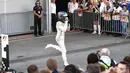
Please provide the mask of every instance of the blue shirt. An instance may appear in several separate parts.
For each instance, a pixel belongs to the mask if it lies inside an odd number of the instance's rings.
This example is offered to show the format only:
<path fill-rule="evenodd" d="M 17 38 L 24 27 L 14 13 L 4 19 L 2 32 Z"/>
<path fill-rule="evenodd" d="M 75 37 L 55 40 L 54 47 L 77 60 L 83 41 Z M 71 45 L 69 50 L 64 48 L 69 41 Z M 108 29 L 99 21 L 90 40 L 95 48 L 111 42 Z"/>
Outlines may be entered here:
<path fill-rule="evenodd" d="M 59 73 L 56 69 L 51 73 Z"/>

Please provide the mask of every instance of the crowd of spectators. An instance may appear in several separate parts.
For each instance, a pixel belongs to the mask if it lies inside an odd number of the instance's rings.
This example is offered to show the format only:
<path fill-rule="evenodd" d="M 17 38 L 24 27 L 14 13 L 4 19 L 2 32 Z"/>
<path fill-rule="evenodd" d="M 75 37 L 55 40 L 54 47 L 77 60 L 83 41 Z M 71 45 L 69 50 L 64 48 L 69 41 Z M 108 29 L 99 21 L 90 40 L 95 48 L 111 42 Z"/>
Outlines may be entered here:
<path fill-rule="evenodd" d="M 68 64 L 70 65 L 65 66 L 63 71 L 58 71 L 58 65 L 56 60 L 51 58 L 48 59 L 46 63 L 46 68 L 43 70 L 39 71 L 37 66 L 33 64 L 28 67 L 27 70 L 28 73 L 130 73 L 130 56 L 123 57 L 125 58 L 123 60 L 118 63 L 113 59 L 110 57 L 110 53 L 109 49 L 105 48 L 102 49 L 102 50 L 95 53 L 91 53 L 87 56 L 86 63 L 86 70 L 84 70 L 78 66 L 73 64 Z"/>
<path fill-rule="evenodd" d="M 76 2 L 76 0 L 70 0 L 70 2 L 68 4 L 68 10 L 70 17 L 70 21 L 71 27 L 73 26 L 73 22 L 72 22 L 74 18 L 72 18 L 72 14 L 75 12 L 79 13 L 78 14 L 78 16 L 82 16 L 83 14 L 83 12 L 92 12 L 100 14 L 101 19 L 100 23 L 101 21 L 101 26 L 98 27 L 99 31 L 98 31 L 99 33 L 97 34 L 102 34 L 100 33 L 101 29 L 103 30 L 117 32 L 121 32 L 122 36 L 126 36 L 127 32 L 127 30 L 126 32 L 128 26 L 129 20 L 130 4 L 130 2 L 127 0 L 80 0 Z M 94 31 L 93 34 L 96 34 L 97 28 L 96 26 L 93 26 Z M 99 22 L 98 19 L 96 19 L 97 23 Z"/>

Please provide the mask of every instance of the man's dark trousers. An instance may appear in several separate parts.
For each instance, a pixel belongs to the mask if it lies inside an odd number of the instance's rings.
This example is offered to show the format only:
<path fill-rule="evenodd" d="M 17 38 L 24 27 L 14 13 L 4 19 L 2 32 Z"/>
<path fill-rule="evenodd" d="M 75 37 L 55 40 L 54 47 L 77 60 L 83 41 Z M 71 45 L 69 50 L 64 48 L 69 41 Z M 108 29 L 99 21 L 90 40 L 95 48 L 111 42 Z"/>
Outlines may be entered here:
<path fill-rule="evenodd" d="M 74 17 L 74 14 L 72 13 L 68 13 L 69 15 L 70 26 L 70 30 L 74 29 L 73 28 L 74 20 L 73 21 Z"/>
<path fill-rule="evenodd" d="M 34 17 L 34 35 L 37 35 L 37 27 L 38 29 L 38 34 L 41 35 L 42 35 L 41 28 L 41 18 Z"/>
<path fill-rule="evenodd" d="M 51 22 L 52 20 L 52 30 L 55 31 L 56 31 L 56 23 L 57 19 L 56 14 L 53 14 L 52 12 L 51 16 L 52 18 Z"/>

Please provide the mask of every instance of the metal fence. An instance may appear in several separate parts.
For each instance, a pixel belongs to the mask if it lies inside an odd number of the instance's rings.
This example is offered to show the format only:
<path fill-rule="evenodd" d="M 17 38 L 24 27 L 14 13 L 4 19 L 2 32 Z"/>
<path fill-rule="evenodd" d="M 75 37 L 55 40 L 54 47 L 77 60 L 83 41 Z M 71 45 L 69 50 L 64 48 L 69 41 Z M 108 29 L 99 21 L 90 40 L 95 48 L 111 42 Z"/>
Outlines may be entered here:
<path fill-rule="evenodd" d="M 93 27 L 93 26 L 95 23 L 95 22 L 101 26 L 101 31 L 102 33 L 107 32 L 108 33 L 119 34 L 123 35 L 124 33 L 126 39 L 129 35 L 130 31 L 130 23 L 129 22 L 125 22 L 127 23 L 121 21 L 121 19 L 117 20 L 115 20 L 113 16 L 110 14 L 110 15 L 105 17 L 105 14 L 104 17 L 101 17 L 98 13 L 88 12 L 84 12 L 82 16 L 78 16 L 78 13 L 74 13 L 73 16 L 73 28 L 77 28 L 90 30 L 94 30 Z"/>

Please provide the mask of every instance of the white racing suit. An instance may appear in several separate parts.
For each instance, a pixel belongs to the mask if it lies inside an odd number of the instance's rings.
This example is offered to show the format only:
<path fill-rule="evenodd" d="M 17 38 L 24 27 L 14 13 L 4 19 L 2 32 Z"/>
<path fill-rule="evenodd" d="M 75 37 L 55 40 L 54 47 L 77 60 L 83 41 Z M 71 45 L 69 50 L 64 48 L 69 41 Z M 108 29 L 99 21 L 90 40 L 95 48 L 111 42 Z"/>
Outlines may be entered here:
<path fill-rule="evenodd" d="M 48 48 L 54 48 L 59 51 L 61 52 L 64 63 L 65 67 L 66 66 L 68 65 L 67 58 L 66 54 L 67 52 L 65 45 L 65 40 L 64 42 L 65 37 L 65 33 L 67 30 L 69 26 L 68 19 L 67 22 L 66 20 L 64 24 L 62 21 L 58 21 L 56 24 L 57 33 L 56 38 L 55 37 L 57 44 L 58 42 L 58 45 L 48 44 L 45 48 L 45 49 Z"/>

